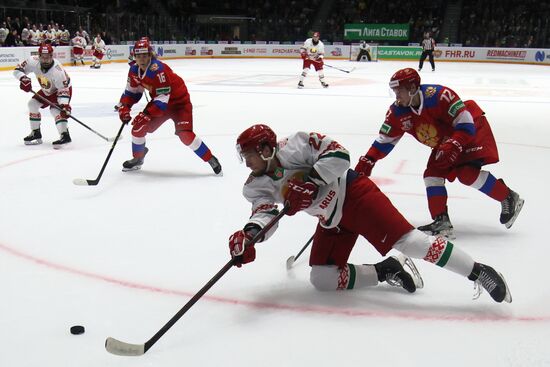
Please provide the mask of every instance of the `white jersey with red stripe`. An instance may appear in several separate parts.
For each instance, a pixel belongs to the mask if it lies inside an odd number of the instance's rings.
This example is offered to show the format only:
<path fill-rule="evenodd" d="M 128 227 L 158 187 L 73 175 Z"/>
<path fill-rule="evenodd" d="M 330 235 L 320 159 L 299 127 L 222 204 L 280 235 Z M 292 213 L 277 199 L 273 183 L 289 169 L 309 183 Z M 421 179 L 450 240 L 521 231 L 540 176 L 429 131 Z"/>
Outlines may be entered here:
<path fill-rule="evenodd" d="M 80 36 L 75 36 L 71 41 L 73 47 L 80 48 L 85 48 L 87 44 L 86 40 L 84 37 Z"/>
<path fill-rule="evenodd" d="M 342 218 L 342 209 L 345 198 L 346 188 L 346 175 L 350 165 L 350 159 L 348 151 L 331 138 L 317 133 L 298 132 L 279 142 L 276 156 L 280 164 L 271 175 L 264 174 L 258 177 L 250 175 L 243 189 L 243 193 L 247 200 L 252 203 L 252 214 L 248 223 L 255 224 L 263 228 L 277 213 L 277 203 L 284 203 L 286 194 L 288 190 L 288 181 L 295 178 L 303 180 L 313 167 L 322 180 L 312 179 L 315 183 L 320 183 L 318 193 L 311 206 L 304 210 L 310 215 L 318 217 L 321 225 L 327 228 L 336 227 Z M 274 231 L 275 227 L 265 235 L 265 241 Z"/>
<path fill-rule="evenodd" d="M 45 72 L 42 70 L 38 56 L 33 56 L 16 66 L 13 75 L 18 81 L 23 76 L 34 73 L 39 83 L 42 90 L 46 96 L 57 94 L 59 104 L 68 104 L 70 97 L 71 80 L 60 62 L 56 59 L 54 59 L 54 65 Z"/>
<path fill-rule="evenodd" d="M 106 47 L 105 42 L 101 39 L 99 39 L 95 38 L 93 42 L 93 49 L 104 54 L 106 51 Z"/>

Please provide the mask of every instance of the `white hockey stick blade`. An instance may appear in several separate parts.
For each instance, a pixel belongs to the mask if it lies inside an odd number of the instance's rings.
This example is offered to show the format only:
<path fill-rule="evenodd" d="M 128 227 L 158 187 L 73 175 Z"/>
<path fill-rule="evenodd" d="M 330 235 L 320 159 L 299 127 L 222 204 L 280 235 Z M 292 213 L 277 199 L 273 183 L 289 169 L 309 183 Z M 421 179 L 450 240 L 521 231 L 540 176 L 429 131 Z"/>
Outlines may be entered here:
<path fill-rule="evenodd" d="M 290 270 L 292 267 L 295 261 L 295 256 L 293 255 L 294 256 L 290 256 L 286 261 L 286 266 L 287 270 Z"/>
<path fill-rule="evenodd" d="M 80 178 L 76 178 L 74 179 L 73 180 L 73 184 L 80 186 L 88 186 L 88 180 Z"/>
<path fill-rule="evenodd" d="M 145 344 L 132 344 L 123 342 L 118 340 L 111 337 L 108 337 L 105 342 L 105 349 L 110 353 L 115 355 L 126 356 L 139 356 L 145 353 Z"/>
<path fill-rule="evenodd" d="M 411 274 L 417 289 L 422 289 L 424 285 L 423 279 L 418 270 L 416 266 L 411 258 L 401 253 L 399 253 L 399 254 L 395 256 L 400 262 L 405 269 Z"/>

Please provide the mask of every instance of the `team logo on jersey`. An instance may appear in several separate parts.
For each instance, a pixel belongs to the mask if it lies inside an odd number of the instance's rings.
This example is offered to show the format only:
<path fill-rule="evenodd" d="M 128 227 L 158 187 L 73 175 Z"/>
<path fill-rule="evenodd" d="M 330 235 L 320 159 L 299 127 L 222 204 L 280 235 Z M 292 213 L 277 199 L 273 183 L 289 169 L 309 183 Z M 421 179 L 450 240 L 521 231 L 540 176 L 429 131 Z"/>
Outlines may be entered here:
<path fill-rule="evenodd" d="M 312 53 L 316 53 L 317 51 L 318 50 L 314 47 L 310 49 L 311 54 Z"/>
<path fill-rule="evenodd" d="M 401 122 L 402 126 L 402 130 L 404 131 L 408 131 L 412 129 L 412 124 L 411 120 L 406 120 Z"/>
<path fill-rule="evenodd" d="M 438 144 L 439 139 L 438 138 L 438 132 L 436 128 L 432 125 L 427 123 L 424 123 L 419 125 L 416 129 L 416 133 L 417 139 L 423 144 L 435 148 Z"/>
<path fill-rule="evenodd" d="M 380 129 L 380 132 L 384 134 L 389 134 L 389 133 L 391 130 L 391 126 L 389 124 L 383 123 Z"/>
<path fill-rule="evenodd" d="M 426 98 L 429 98 L 436 94 L 437 90 L 435 87 L 431 86 L 427 88 L 426 89 L 424 93 L 424 94 Z"/>
<path fill-rule="evenodd" d="M 158 70 L 159 68 L 158 64 L 154 63 L 156 64 L 152 64 L 149 69 L 150 71 L 154 72 Z"/>
<path fill-rule="evenodd" d="M 458 110 L 464 108 L 465 106 L 463 102 L 459 99 L 453 103 L 449 108 L 448 112 L 451 117 L 455 117 L 456 114 Z"/>
<path fill-rule="evenodd" d="M 52 85 L 48 78 L 47 78 L 44 76 L 38 76 L 38 79 L 39 83 L 42 88 L 42 89 L 46 89 L 46 90 L 50 89 Z"/>

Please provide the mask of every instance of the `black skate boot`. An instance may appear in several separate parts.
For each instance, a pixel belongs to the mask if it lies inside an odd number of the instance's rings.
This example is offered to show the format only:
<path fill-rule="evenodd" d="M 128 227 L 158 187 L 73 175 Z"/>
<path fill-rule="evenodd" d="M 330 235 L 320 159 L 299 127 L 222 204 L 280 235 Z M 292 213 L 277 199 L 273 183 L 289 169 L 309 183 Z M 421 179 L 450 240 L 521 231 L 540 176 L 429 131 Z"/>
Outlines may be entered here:
<path fill-rule="evenodd" d="M 138 170 L 140 169 L 144 162 L 144 158 L 145 156 L 148 152 L 148 148 L 146 146 L 145 148 L 143 157 L 139 158 L 133 158 L 124 162 L 122 171 L 124 172 Z"/>
<path fill-rule="evenodd" d="M 324 88 L 328 88 L 329 86 L 330 85 L 324 82 L 321 82 L 322 87 Z"/>
<path fill-rule="evenodd" d="M 418 227 L 417 229 L 429 235 L 439 235 L 444 236 L 449 239 L 455 239 L 453 229 L 454 229 L 450 221 L 448 214 L 445 212 L 435 217 L 434 222 L 423 226 Z"/>
<path fill-rule="evenodd" d="M 40 129 L 36 129 L 31 131 L 31 132 L 28 136 L 24 137 L 24 144 L 27 145 L 37 145 L 42 144 L 42 137 Z"/>
<path fill-rule="evenodd" d="M 386 259 L 381 262 L 374 265 L 377 273 L 379 282 L 385 281 L 389 284 L 393 286 L 398 286 L 403 288 L 411 293 L 415 292 L 417 287 L 413 278 L 408 272 L 406 272 L 401 263 L 397 258 L 392 256 Z"/>
<path fill-rule="evenodd" d="M 72 141 L 68 131 L 66 131 L 61 133 L 60 139 L 53 142 L 52 143 L 54 149 L 60 149 L 62 146 L 67 144 L 71 142 Z"/>
<path fill-rule="evenodd" d="M 298 89 L 300 89 L 304 88 L 304 85 L 302 81 L 299 81 L 298 85 Z"/>
<path fill-rule="evenodd" d="M 472 272 L 468 277 L 468 279 L 474 281 L 475 285 L 474 285 L 476 292 L 473 299 L 478 299 L 483 289 L 485 289 L 495 301 L 500 303 L 504 301 L 508 303 L 512 303 L 512 297 L 504 277 L 490 266 L 475 262 Z"/>
<path fill-rule="evenodd" d="M 85 65 L 85 63 L 83 59 L 80 60 L 82 65 Z"/>
<path fill-rule="evenodd" d="M 502 208 L 500 216 L 500 223 L 504 224 L 506 228 L 510 229 L 517 217 L 521 211 L 524 203 L 524 199 L 521 199 L 518 194 L 510 189 L 509 194 L 501 203 Z"/>
<path fill-rule="evenodd" d="M 222 167 L 218 160 L 215 156 L 212 156 L 210 160 L 208 162 L 216 175 L 222 175 Z"/>
<path fill-rule="evenodd" d="M 77 61 L 75 59 L 73 62 L 73 66 L 76 66 L 77 65 Z"/>

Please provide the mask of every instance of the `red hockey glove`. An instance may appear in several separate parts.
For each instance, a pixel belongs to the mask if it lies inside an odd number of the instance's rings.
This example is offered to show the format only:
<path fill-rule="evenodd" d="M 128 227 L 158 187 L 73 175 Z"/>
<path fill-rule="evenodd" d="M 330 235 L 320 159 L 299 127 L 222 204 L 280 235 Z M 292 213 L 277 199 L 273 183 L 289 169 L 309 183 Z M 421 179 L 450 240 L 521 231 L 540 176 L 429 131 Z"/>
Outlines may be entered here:
<path fill-rule="evenodd" d="M 361 175 L 363 175 L 369 177 L 376 162 L 374 159 L 368 156 L 361 156 L 354 170 Z"/>
<path fill-rule="evenodd" d="M 136 116 L 135 116 L 133 122 L 132 120 L 132 125 L 136 127 L 136 128 L 141 126 L 145 125 L 151 121 L 151 117 L 143 112 L 141 112 Z"/>
<path fill-rule="evenodd" d="M 462 146 L 456 139 L 450 138 L 443 143 L 439 146 L 435 157 L 435 161 L 434 166 L 437 168 L 444 169 L 452 167 L 456 162 L 460 154 L 463 150 Z"/>
<path fill-rule="evenodd" d="M 290 216 L 294 215 L 299 211 L 308 208 L 316 197 L 318 192 L 318 186 L 312 182 L 304 182 L 300 180 L 295 179 L 291 179 L 288 183 L 288 191 L 285 199 L 290 207 L 286 214 Z"/>
<path fill-rule="evenodd" d="M 229 245 L 230 253 L 234 260 L 234 266 L 240 267 L 244 264 L 249 263 L 255 260 L 255 256 L 256 254 L 254 244 L 246 246 L 246 245 L 252 238 L 251 234 L 248 233 L 243 230 L 239 230 L 230 236 L 229 241 Z"/>
<path fill-rule="evenodd" d="M 20 79 L 20 89 L 26 92 L 30 92 L 32 89 L 32 82 L 30 78 L 26 76 L 22 76 Z"/>
<path fill-rule="evenodd" d="M 66 104 L 62 104 L 58 106 L 61 108 L 60 115 L 63 119 L 68 119 L 71 113 L 72 108 L 71 107 L 70 105 Z"/>
<path fill-rule="evenodd" d="M 130 112 L 131 111 L 130 107 L 126 106 L 127 105 L 123 105 L 118 108 L 119 117 L 122 122 L 126 124 L 131 121 L 131 117 Z"/>

